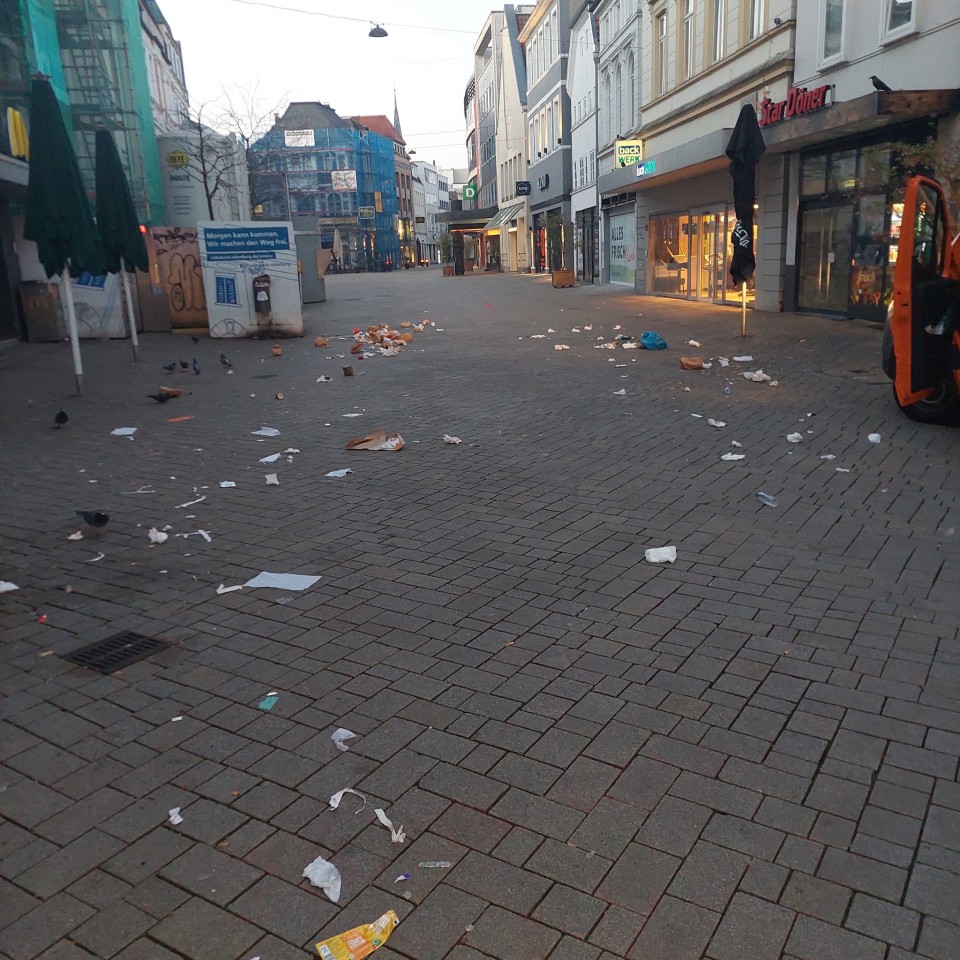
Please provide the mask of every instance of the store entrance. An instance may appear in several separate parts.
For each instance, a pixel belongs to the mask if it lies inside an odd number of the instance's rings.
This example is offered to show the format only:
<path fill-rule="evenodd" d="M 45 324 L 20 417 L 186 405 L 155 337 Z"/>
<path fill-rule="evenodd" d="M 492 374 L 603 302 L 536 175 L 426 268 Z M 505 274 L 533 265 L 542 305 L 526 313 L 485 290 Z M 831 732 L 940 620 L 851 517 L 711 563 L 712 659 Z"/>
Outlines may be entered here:
<path fill-rule="evenodd" d="M 800 248 L 798 305 L 801 310 L 846 314 L 850 287 L 851 259 L 851 242 L 854 206 L 852 202 L 806 201 L 801 204 L 800 219 Z"/>

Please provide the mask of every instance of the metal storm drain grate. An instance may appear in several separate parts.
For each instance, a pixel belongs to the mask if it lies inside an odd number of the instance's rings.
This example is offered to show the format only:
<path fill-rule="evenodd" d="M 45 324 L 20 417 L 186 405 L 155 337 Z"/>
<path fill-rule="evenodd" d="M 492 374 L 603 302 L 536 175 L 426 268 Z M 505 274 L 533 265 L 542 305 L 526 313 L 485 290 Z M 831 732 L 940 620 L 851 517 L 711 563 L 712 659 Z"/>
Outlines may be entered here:
<path fill-rule="evenodd" d="M 123 632 L 103 640 L 90 644 L 63 656 L 63 659 L 104 674 L 110 674 L 163 650 L 170 646 L 169 642 L 131 632 Z"/>

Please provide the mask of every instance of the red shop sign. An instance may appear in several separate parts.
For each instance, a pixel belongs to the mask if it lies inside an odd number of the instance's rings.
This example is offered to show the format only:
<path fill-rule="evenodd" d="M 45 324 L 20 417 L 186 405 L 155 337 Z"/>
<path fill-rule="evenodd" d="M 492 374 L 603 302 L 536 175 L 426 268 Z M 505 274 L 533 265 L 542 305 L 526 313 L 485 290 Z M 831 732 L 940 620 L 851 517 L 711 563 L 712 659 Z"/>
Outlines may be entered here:
<path fill-rule="evenodd" d="M 773 102 L 768 98 L 764 98 L 761 103 L 761 115 L 759 121 L 761 127 L 770 125 L 787 119 L 814 111 L 827 105 L 827 95 L 831 88 L 828 84 L 812 89 L 790 87 L 786 101 Z"/>

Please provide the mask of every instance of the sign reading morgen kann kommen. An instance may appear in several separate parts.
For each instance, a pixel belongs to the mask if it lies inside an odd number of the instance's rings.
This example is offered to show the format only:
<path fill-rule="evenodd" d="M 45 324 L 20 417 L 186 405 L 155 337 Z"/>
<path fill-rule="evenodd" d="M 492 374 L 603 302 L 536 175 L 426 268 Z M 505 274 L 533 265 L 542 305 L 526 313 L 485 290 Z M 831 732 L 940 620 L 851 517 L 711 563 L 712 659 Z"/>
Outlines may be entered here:
<path fill-rule="evenodd" d="M 292 223 L 229 222 L 203 222 L 198 224 L 198 240 L 211 337 L 302 336 L 303 327 L 297 257 Z"/>

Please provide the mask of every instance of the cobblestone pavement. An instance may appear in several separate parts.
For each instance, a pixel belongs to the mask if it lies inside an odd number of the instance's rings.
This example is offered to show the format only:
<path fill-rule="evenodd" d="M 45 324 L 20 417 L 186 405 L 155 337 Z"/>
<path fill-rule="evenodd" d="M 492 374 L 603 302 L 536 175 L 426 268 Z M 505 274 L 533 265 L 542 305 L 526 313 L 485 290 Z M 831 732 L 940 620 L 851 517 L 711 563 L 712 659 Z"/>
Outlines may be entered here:
<path fill-rule="evenodd" d="M 538 278 L 495 276 L 444 279 L 435 272 L 329 279 L 330 302 L 311 308 L 307 334 L 274 359 L 265 342 L 212 342 L 149 334 L 135 369 L 126 343 L 85 343 L 87 397 L 75 400 L 65 345 L 19 346 L 0 356 L 1 577 L 21 587 L 0 597 L 2 717 L 0 736 L 0 955 L 13 959 L 279 960 L 310 955 L 313 942 L 395 909 L 402 921 L 378 958 L 420 960 L 775 960 L 955 960 L 960 954 L 960 704 L 958 693 L 957 431 L 914 425 L 898 413 L 878 365 L 879 332 L 868 326 L 777 315 L 753 316 L 745 347 L 735 311 L 632 297 L 603 287 L 555 291 Z M 355 361 L 360 377 L 340 376 L 349 342 L 314 348 L 315 334 L 348 335 L 356 323 L 435 320 L 400 357 Z M 72 666 L 60 655 L 123 630 L 166 638 L 173 646 L 110 677 Z M 321 575 L 311 590 L 215 592 L 264 570 Z M 592 349 L 619 324 L 627 334 L 655 328 L 671 342 L 663 353 Z M 402 432 L 408 447 L 399 453 L 344 452 L 346 439 L 379 426 Z M 336 906 L 301 876 L 320 854 L 340 868 L 344 890 Z M 743 354 L 754 362 L 681 373 L 678 354 Z M 72 542 L 77 507 L 108 510 L 109 526 Z M 165 374 L 161 364 L 197 355 L 202 374 Z M 143 396 L 170 382 L 186 395 L 162 407 Z M 645 563 L 645 547 L 676 545 L 675 564 Z M 408 834 L 401 846 L 372 817 L 378 806 Z M 364 812 L 354 796 L 330 812 L 327 798 L 348 786 L 367 796 Z M 775 389 L 740 376 L 758 366 L 780 380 Z M 171 524 L 171 540 L 150 548 L 146 529 Z M 358 734 L 341 753 L 330 739 L 339 725 Z M 301 451 L 268 467 L 259 458 L 291 447 Z M 216 362 L 222 345 L 236 366 L 230 376 Z M 135 441 L 109 435 L 118 426 L 137 426 Z M 50 426 L 61 405 L 71 418 L 62 431 Z M 275 440 L 250 435 L 262 425 L 280 429 Z M 779 498 L 772 510 L 755 497 L 760 489 Z M 273 690 L 280 695 L 270 712 L 257 706 Z"/>

